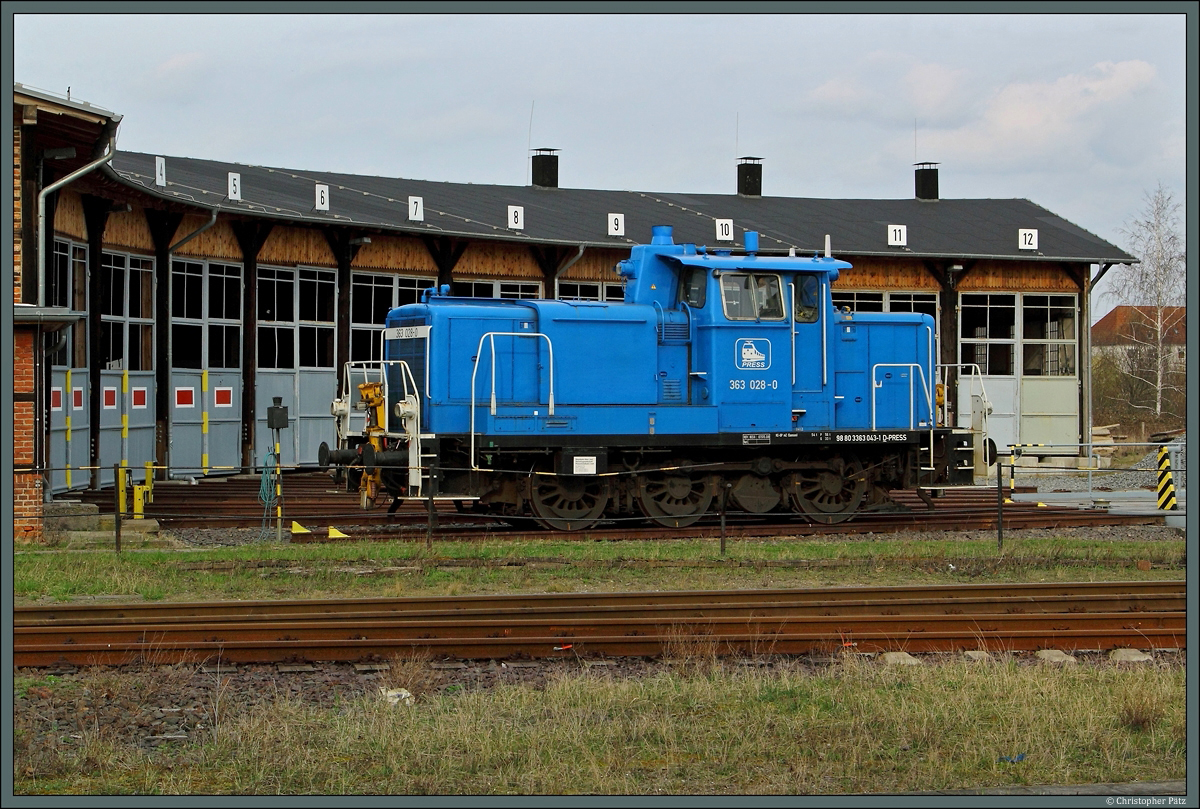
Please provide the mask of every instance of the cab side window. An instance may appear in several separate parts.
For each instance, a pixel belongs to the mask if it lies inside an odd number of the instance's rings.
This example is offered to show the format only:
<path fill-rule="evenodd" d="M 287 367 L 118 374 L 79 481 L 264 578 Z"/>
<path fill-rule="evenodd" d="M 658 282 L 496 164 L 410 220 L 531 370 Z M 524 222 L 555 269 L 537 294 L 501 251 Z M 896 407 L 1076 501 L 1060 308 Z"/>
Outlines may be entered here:
<path fill-rule="evenodd" d="M 756 319 L 752 281 L 752 276 L 745 274 L 726 274 L 721 276 L 722 303 L 725 316 L 730 320 L 752 320 Z"/>
<path fill-rule="evenodd" d="M 705 305 L 706 293 L 707 272 L 702 268 L 691 268 L 685 275 L 682 281 L 680 289 L 680 301 L 693 308 L 701 308 Z"/>
<path fill-rule="evenodd" d="M 757 315 L 759 319 L 780 320 L 785 318 L 785 313 L 781 291 L 781 286 L 779 278 L 773 275 L 756 275 L 755 280 Z"/>
<path fill-rule="evenodd" d="M 794 318 L 797 323 L 813 323 L 818 320 L 819 306 L 819 283 L 817 277 L 812 275 L 798 275 L 796 281 Z"/>

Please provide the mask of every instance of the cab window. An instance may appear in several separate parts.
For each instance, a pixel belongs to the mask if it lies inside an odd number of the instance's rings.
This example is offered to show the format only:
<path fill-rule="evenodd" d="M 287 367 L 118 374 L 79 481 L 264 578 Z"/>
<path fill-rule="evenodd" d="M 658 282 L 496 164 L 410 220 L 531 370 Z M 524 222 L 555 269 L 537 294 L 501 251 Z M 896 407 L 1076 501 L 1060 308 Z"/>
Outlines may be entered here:
<path fill-rule="evenodd" d="M 819 281 L 815 275 L 798 275 L 796 279 L 795 292 L 795 305 L 794 318 L 797 323 L 813 323 L 818 320 L 819 306 Z"/>
<path fill-rule="evenodd" d="M 683 277 L 680 289 L 680 301 L 693 308 L 703 308 L 706 296 L 707 271 L 703 268 L 691 268 Z"/>
<path fill-rule="evenodd" d="M 786 319 L 779 277 L 775 275 L 759 274 L 732 273 L 721 276 L 722 303 L 725 316 L 730 320 L 781 320 Z"/>

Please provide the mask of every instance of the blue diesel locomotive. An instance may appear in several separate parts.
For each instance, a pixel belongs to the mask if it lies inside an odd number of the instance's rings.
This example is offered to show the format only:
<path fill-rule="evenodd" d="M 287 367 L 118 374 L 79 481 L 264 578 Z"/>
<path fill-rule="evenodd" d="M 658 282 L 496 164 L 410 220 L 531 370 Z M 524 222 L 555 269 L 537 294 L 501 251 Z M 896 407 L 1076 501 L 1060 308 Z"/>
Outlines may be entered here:
<path fill-rule="evenodd" d="M 832 305 L 830 285 L 849 264 L 832 257 L 758 256 L 758 233 L 746 232 L 744 253 L 674 243 L 670 226 L 657 226 L 650 244 L 637 246 L 615 269 L 626 284 L 622 303 L 454 298 L 446 287 L 426 290 L 422 302 L 392 309 L 382 332 L 382 361 L 346 364 L 343 396 L 332 404 L 339 432 L 337 449 L 322 446 L 321 463 L 341 466 L 367 508 L 383 497 L 455 498 L 462 507 L 511 519 L 533 518 L 552 530 L 581 530 L 607 518 L 635 516 L 672 528 L 692 524 L 726 496 L 730 507 L 757 514 L 787 510 L 815 522 L 837 523 L 863 511 L 896 508 L 888 490 L 914 487 L 923 490 L 973 482 L 971 434 L 938 424 L 942 391 L 935 378 L 934 323 L 927 314 L 848 312 Z"/>

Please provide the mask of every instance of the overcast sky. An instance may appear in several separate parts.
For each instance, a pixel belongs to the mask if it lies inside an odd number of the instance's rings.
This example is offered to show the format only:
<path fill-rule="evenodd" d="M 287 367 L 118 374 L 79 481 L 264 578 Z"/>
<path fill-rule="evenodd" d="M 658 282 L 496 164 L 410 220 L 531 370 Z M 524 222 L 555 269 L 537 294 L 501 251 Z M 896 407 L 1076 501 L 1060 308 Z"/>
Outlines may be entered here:
<path fill-rule="evenodd" d="M 1159 182 L 1185 202 L 1186 32 L 1183 14 L 1061 15 L 370 15 L 114 15 L 16 14 L 14 26 L 14 81 L 121 113 L 118 149 L 292 168 L 489 184 L 528 185 L 530 146 L 559 148 L 561 187 L 735 194 L 738 156 L 763 157 L 763 195 L 833 198 L 912 198 L 914 161 L 938 161 L 943 198 L 1026 198 L 1119 246 L 1127 246 L 1121 233 Z M 1106 311 L 1116 300 L 1100 300 L 1095 310 Z"/>

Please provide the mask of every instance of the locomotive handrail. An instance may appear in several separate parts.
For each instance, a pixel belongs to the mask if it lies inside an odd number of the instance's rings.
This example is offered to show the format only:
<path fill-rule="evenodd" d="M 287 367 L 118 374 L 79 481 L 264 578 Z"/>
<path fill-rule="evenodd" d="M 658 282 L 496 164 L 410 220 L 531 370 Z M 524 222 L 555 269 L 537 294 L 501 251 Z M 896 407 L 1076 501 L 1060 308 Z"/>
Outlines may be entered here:
<path fill-rule="evenodd" d="M 685 314 L 688 321 L 688 337 L 689 343 L 694 343 L 695 338 L 693 317 L 691 308 L 686 301 L 680 301 L 680 308 Z"/>
<path fill-rule="evenodd" d="M 367 360 L 365 361 L 352 361 L 344 364 L 345 392 L 346 397 L 352 397 L 357 389 L 352 383 L 354 372 L 361 371 L 364 384 L 370 381 L 377 381 L 383 385 L 384 398 L 385 404 L 389 399 L 389 384 L 386 372 L 387 366 L 395 365 L 401 369 L 401 378 L 404 384 L 402 396 L 407 397 L 409 390 L 409 383 L 411 382 L 413 392 L 419 395 L 420 390 L 407 362 L 403 360 Z M 385 406 L 385 416 L 387 420 L 384 426 L 384 433 L 390 436 L 395 435 L 390 428 L 391 411 Z M 378 376 L 378 380 L 370 380 L 369 375 L 373 370 Z"/>
<path fill-rule="evenodd" d="M 794 281 L 790 281 L 787 285 L 789 296 L 788 310 L 790 314 L 789 318 L 791 325 L 791 338 L 790 342 L 791 354 L 791 383 L 794 391 L 796 384 L 796 363 L 797 359 L 796 342 L 797 333 L 796 329 L 795 310 L 795 285 Z"/>
<path fill-rule="evenodd" d="M 820 331 L 821 335 L 822 353 L 822 386 L 827 385 L 827 343 L 828 335 L 827 333 L 833 322 L 829 315 L 826 305 L 826 285 L 824 280 L 819 281 L 821 305 L 820 311 L 825 313 L 825 317 L 821 318 L 820 313 L 818 316 L 821 327 Z"/>
<path fill-rule="evenodd" d="M 990 404 L 983 381 L 983 375 L 980 366 L 976 363 L 949 363 L 947 364 L 938 364 L 937 369 L 953 368 L 957 369 L 962 368 L 969 368 L 973 370 L 969 377 L 972 386 L 969 394 L 973 391 L 974 381 L 977 379 L 979 383 L 983 404 Z M 987 420 L 987 413 L 985 408 L 982 415 L 982 418 L 985 425 Z M 984 432 L 986 435 L 986 426 Z"/>
<path fill-rule="evenodd" d="M 476 378 L 484 341 L 489 340 L 491 352 L 491 375 L 490 414 L 494 417 L 497 413 L 496 393 L 495 389 L 496 367 L 494 337 L 499 336 L 535 338 L 546 339 L 549 353 L 550 367 L 549 373 L 548 416 L 554 416 L 554 362 L 553 345 L 548 335 L 543 333 L 513 332 L 487 332 L 481 336 L 474 359 L 471 384 L 470 429 L 471 436 L 470 450 L 472 470 L 479 469 L 476 461 L 475 448 Z"/>

